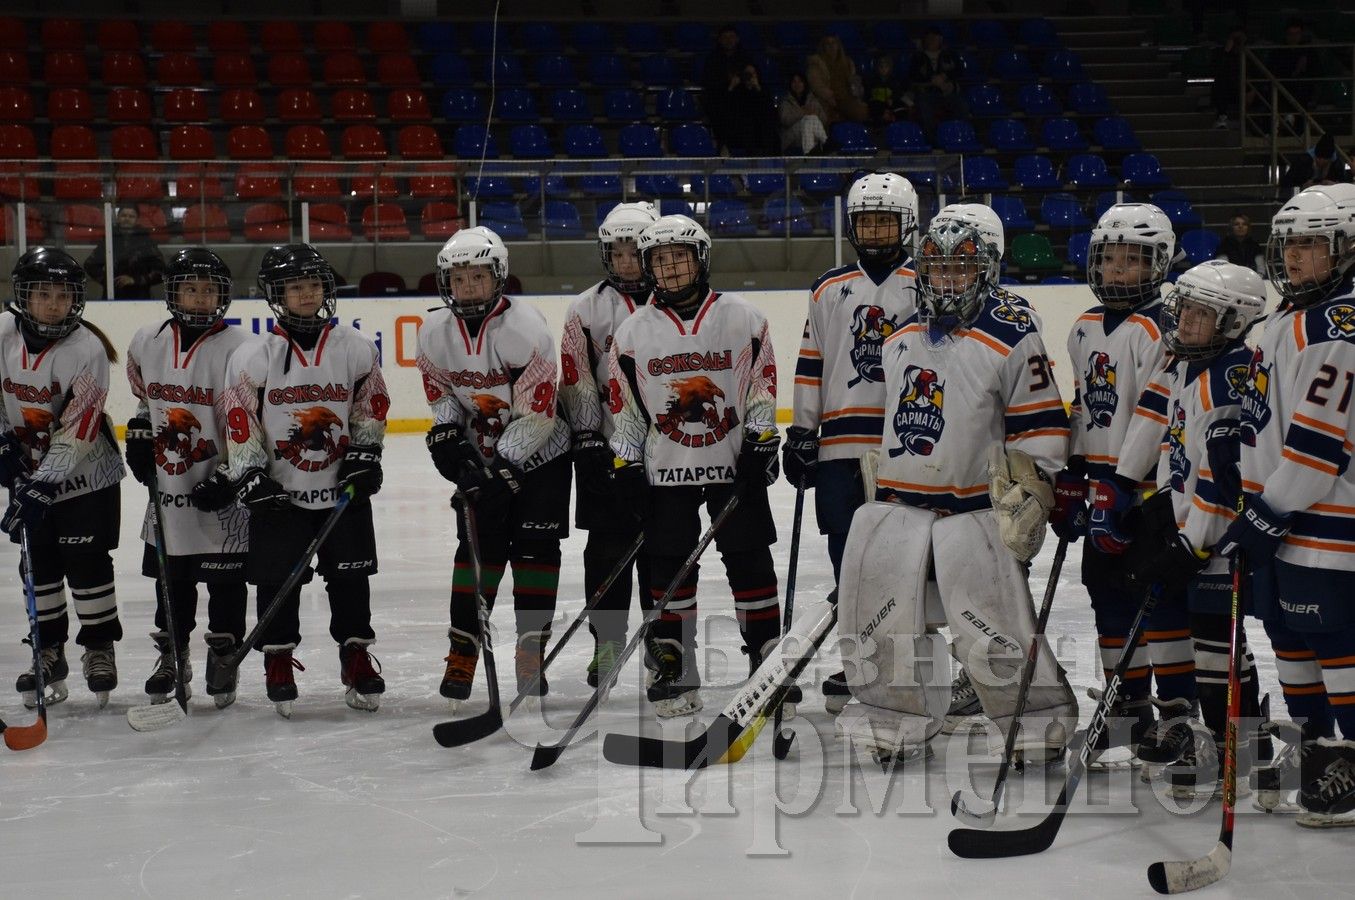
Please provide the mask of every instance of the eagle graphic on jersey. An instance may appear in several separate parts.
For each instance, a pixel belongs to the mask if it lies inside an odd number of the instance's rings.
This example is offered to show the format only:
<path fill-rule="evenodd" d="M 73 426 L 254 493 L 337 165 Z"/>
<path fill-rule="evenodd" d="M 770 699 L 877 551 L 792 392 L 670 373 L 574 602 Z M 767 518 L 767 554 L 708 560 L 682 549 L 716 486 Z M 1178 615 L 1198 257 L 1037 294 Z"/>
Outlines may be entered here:
<path fill-rule="evenodd" d="M 1334 339 L 1355 337 L 1355 307 L 1348 304 L 1337 304 L 1328 308 L 1325 312 L 1325 316 L 1329 325 L 1327 336 Z"/>
<path fill-rule="evenodd" d="M 510 403 L 495 395 L 487 393 L 477 393 L 470 396 L 474 409 L 475 431 L 482 455 L 489 457 L 494 456 L 498 439 L 502 435 L 505 426 L 500 413 L 510 408 Z"/>
<path fill-rule="evenodd" d="M 655 424 L 660 433 L 683 446 L 708 446 L 718 443 L 739 423 L 733 407 L 724 404 L 727 395 L 716 383 L 706 376 L 696 375 L 671 379 L 666 383 L 670 394 L 666 409 L 656 417 Z M 701 426 L 698 431 L 687 426 Z"/>
<path fill-rule="evenodd" d="M 170 475 L 181 475 L 196 463 L 218 456 L 218 450 L 214 442 L 201 436 L 203 432 L 202 424 L 192 412 L 182 407 L 168 407 L 165 411 L 165 423 L 156 433 L 153 443 L 156 464 Z"/>
<path fill-rule="evenodd" d="M 1241 393 L 1241 409 L 1240 440 L 1245 446 L 1255 447 L 1257 436 L 1265 427 L 1271 417 L 1269 398 L 1270 365 L 1265 364 L 1263 351 L 1258 349 L 1254 352 L 1248 372 L 1247 385 Z"/>
<path fill-rule="evenodd" d="M 853 343 L 850 353 L 850 359 L 858 374 L 848 382 L 849 389 L 862 381 L 882 383 L 885 378 L 881 362 L 882 342 L 898 329 L 899 323 L 886 315 L 886 311 L 879 305 L 868 304 L 857 306 L 853 314 L 851 329 Z"/>
<path fill-rule="evenodd" d="M 1116 386 L 1116 366 L 1112 364 L 1109 355 L 1101 351 L 1097 351 L 1090 354 L 1086 373 L 1083 378 L 1084 386 L 1082 398 L 1088 417 L 1087 430 L 1097 427 L 1110 427 L 1118 404 L 1118 392 Z"/>
<path fill-rule="evenodd" d="M 49 410 L 27 407 L 21 407 L 24 425 L 14 428 L 15 436 L 34 453 L 38 455 L 46 454 L 50 447 L 50 435 L 54 416 Z"/>
<path fill-rule="evenodd" d="M 1186 410 L 1179 400 L 1173 400 L 1168 430 L 1170 484 L 1174 491 L 1184 494 L 1186 481 L 1190 473 L 1190 463 L 1186 455 Z"/>
<path fill-rule="evenodd" d="M 329 408 L 322 406 L 314 406 L 299 410 L 295 410 L 290 413 L 296 421 L 289 431 L 287 438 L 276 442 L 276 456 L 280 459 L 285 459 L 302 471 L 316 471 L 325 469 L 339 459 L 345 451 L 349 442 L 348 436 L 342 434 L 343 420 Z M 334 438 L 335 429 L 341 434 L 337 442 Z"/>
<path fill-rule="evenodd" d="M 943 411 L 944 385 L 934 370 L 909 365 L 905 370 L 897 407 L 893 420 L 893 426 L 902 446 L 889 448 L 890 457 L 895 457 L 905 453 L 922 456 L 930 456 L 940 438 L 945 425 Z"/>

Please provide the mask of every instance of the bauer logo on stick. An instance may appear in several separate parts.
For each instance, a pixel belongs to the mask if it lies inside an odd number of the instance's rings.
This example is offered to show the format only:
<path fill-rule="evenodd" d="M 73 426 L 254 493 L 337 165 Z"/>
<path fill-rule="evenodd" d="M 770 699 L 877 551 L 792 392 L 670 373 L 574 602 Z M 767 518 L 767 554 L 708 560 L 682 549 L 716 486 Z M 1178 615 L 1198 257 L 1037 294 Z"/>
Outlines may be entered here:
<path fill-rule="evenodd" d="M 910 365 L 905 371 L 897 408 L 893 420 L 893 426 L 902 446 L 889 449 L 891 457 L 907 453 L 920 456 L 931 455 L 945 427 L 943 409 L 944 385 L 935 371 Z"/>

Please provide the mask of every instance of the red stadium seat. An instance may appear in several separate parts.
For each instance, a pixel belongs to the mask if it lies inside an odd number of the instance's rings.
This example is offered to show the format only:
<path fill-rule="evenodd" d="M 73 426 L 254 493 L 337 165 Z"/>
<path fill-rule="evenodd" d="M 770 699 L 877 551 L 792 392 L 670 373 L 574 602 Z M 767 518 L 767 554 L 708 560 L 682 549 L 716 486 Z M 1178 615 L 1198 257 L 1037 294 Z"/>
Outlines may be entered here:
<path fill-rule="evenodd" d="M 156 79 L 162 86 L 202 86 L 203 79 L 197 59 L 191 54 L 184 52 L 172 52 L 162 56 L 156 68 Z"/>
<path fill-rule="evenodd" d="M 378 174 L 375 170 L 355 175 L 350 183 L 350 191 L 359 197 L 381 199 L 393 199 L 399 196 L 399 190 L 395 179 L 392 175 Z"/>
<path fill-rule="evenodd" d="M 44 56 L 43 78 L 50 86 L 88 86 L 89 76 L 83 52 L 59 50 L 49 52 Z"/>
<path fill-rule="evenodd" d="M 150 41 L 152 49 L 159 53 L 182 52 L 193 52 L 197 45 L 196 37 L 192 26 L 185 22 L 168 20 L 157 21 L 151 26 Z"/>
<path fill-rule="evenodd" d="M 369 92 L 362 89 L 352 88 L 335 91 L 332 98 L 332 117 L 339 122 L 366 122 L 375 120 L 376 116 L 375 104 Z"/>
<path fill-rule="evenodd" d="M 82 22 L 66 18 L 51 18 L 43 21 L 41 28 L 41 37 L 40 44 L 43 50 L 78 50 L 83 51 L 86 45 L 84 26 Z"/>
<path fill-rule="evenodd" d="M 431 113 L 427 99 L 423 92 L 417 89 L 395 89 L 388 95 L 388 115 L 392 122 L 428 122 L 431 118 Z"/>
<path fill-rule="evenodd" d="M 98 25 L 97 29 L 96 44 L 103 52 L 114 51 L 139 51 L 142 45 L 139 29 L 136 23 L 128 20 L 103 20 Z"/>
<path fill-rule="evenodd" d="M 277 115 L 282 122 L 319 122 L 322 118 L 319 100 L 313 92 L 306 88 L 287 88 L 279 94 L 277 102 Z"/>
<path fill-rule="evenodd" d="M 144 87 L 147 83 L 147 75 L 144 61 L 139 53 L 132 51 L 113 51 L 104 53 L 102 60 L 102 80 L 106 86 Z"/>
<path fill-rule="evenodd" d="M 33 132 L 27 124 L 0 124 L 0 159 L 38 159 L 37 143 Z"/>
<path fill-rule="evenodd" d="M 398 273 L 383 271 L 369 273 L 361 277 L 358 287 L 358 297 L 377 297 L 398 296 L 406 292 L 406 286 L 403 278 Z"/>
<path fill-rule="evenodd" d="M 299 86 L 308 86 L 312 83 L 309 65 L 305 57 L 299 53 L 283 53 L 272 57 L 269 61 L 268 74 L 269 81 L 276 86 L 280 87 Z"/>
<path fill-rule="evenodd" d="M 353 52 L 339 52 L 326 56 L 323 63 L 323 81 L 330 86 L 364 84 L 368 81 L 360 58 Z"/>
<path fill-rule="evenodd" d="M 432 199 L 455 198 L 457 194 L 455 179 L 448 175 L 436 174 L 410 176 L 408 180 L 408 192 L 410 197 L 420 199 Z"/>
<path fill-rule="evenodd" d="M 435 129 L 426 125 L 412 125 L 401 128 L 397 137 L 397 147 L 399 155 L 405 159 L 444 159 L 444 153 L 439 135 Z"/>
<path fill-rule="evenodd" d="M 148 128 L 134 124 L 113 129 L 110 135 L 110 146 L 112 158 L 122 160 L 157 160 L 159 156 L 155 134 Z"/>
<path fill-rule="evenodd" d="M 250 160 L 271 159 L 274 155 L 272 143 L 267 132 L 257 125 L 241 125 L 232 128 L 228 134 L 227 149 L 229 158 L 236 160 Z"/>
<path fill-rule="evenodd" d="M 90 128 L 82 125 L 63 125 L 53 128 L 51 138 L 51 156 L 55 159 L 94 159 L 99 156 L 95 134 Z"/>
<path fill-rule="evenodd" d="M 207 45 L 210 51 L 215 54 L 228 53 L 242 53 L 250 51 L 250 36 L 246 27 L 243 23 L 232 20 L 216 20 L 209 24 L 207 34 Z"/>
<path fill-rule="evenodd" d="M 346 211 L 339 204 L 311 204 L 309 210 L 310 236 L 312 241 L 349 241 L 353 237 Z"/>
<path fill-rule="evenodd" d="M 362 231 L 369 238 L 378 238 L 382 240 L 409 240 L 410 234 L 405 214 L 402 208 L 392 203 L 374 203 L 364 209 L 362 216 Z"/>
<path fill-rule="evenodd" d="M 288 130 L 285 137 L 285 155 L 293 159 L 330 159 L 332 155 L 328 137 L 322 128 L 312 125 L 297 125 Z"/>
<path fill-rule="evenodd" d="M 93 119 L 93 111 L 90 98 L 87 92 L 81 88 L 57 88 L 49 91 L 47 103 L 47 116 L 54 123 L 90 123 Z M 112 104 L 110 92 L 110 121 L 113 117 L 111 111 Z"/>
<path fill-rule="evenodd" d="M 282 243 L 289 240 L 291 232 L 289 216 L 285 207 L 274 203 L 254 204 L 246 209 L 244 220 L 244 234 L 247 240 L 275 243 Z"/>
<path fill-rule="evenodd" d="M 367 49 L 374 53 L 407 54 L 410 48 L 410 42 L 403 24 L 397 21 L 383 20 L 370 23 L 367 32 Z"/>
<path fill-rule="evenodd" d="M 119 169 L 115 181 L 115 196 L 121 201 L 159 201 L 165 197 L 165 189 L 162 180 L 135 167 Z"/>
<path fill-rule="evenodd" d="M 164 100 L 164 120 L 172 123 L 205 121 L 209 118 L 204 92 L 188 88 L 177 88 L 168 92 Z"/>
<path fill-rule="evenodd" d="M 240 166 L 235 179 L 235 191 L 238 199 L 274 199 L 284 195 L 278 167 L 272 165 L 255 163 Z"/>
<path fill-rule="evenodd" d="M 60 200 L 83 199 L 101 199 L 103 195 L 102 184 L 97 164 L 85 163 L 58 163 L 55 168 L 56 177 L 53 181 L 53 196 Z M 51 155 L 54 160 L 93 160 L 99 156 L 95 133 L 84 125 L 61 125 L 53 128 L 51 139 Z"/>
<path fill-rule="evenodd" d="M 37 143 L 31 128 L 24 124 L 0 124 L 0 159 L 36 160 L 38 156 Z M 22 173 L 33 169 L 17 163 L 0 163 L 0 198 L 36 200 L 41 192 L 36 178 Z"/>
<path fill-rule="evenodd" d="M 344 130 L 341 137 L 341 153 L 344 158 L 355 160 L 382 160 L 387 158 L 387 149 L 384 137 L 380 130 L 370 125 L 353 125 Z"/>
<path fill-rule="evenodd" d="M 444 202 L 432 202 L 425 205 L 422 211 L 420 228 L 425 238 L 433 240 L 445 240 L 455 234 L 464 224 L 457 204 Z M 421 288 L 421 293 L 437 294 L 436 289 L 429 291 Z"/>
<path fill-rule="evenodd" d="M 34 105 L 32 95 L 24 88 L 12 86 L 0 87 L 0 122 L 13 122 L 26 123 L 32 120 L 34 116 Z"/>
<path fill-rule="evenodd" d="M 343 192 L 337 174 L 337 169 L 332 166 L 306 166 L 298 169 L 293 179 L 292 186 L 294 195 L 300 200 L 314 200 L 319 199 L 330 200 L 342 196 Z"/>
<path fill-rule="evenodd" d="M 222 182 L 225 170 L 215 163 L 194 163 L 180 166 L 176 175 L 175 196 L 181 201 L 220 200 L 224 195 Z"/>
<path fill-rule="evenodd" d="M 32 82 L 26 54 L 23 50 L 8 49 L 0 51 L 0 84 L 28 85 Z"/>
<path fill-rule="evenodd" d="M 0 49 L 26 51 L 28 47 L 27 29 L 24 20 L 8 16 L 0 18 Z"/>
<path fill-rule="evenodd" d="M 302 51 L 305 45 L 303 41 L 300 29 L 295 22 L 285 21 L 266 21 L 260 25 L 260 42 L 265 52 L 270 54 L 285 53 L 296 53 Z"/>
<path fill-rule="evenodd" d="M 420 296 L 429 296 L 434 297 L 438 296 L 437 279 L 436 273 L 429 272 L 422 275 L 418 283 L 416 289 Z"/>
<path fill-rule="evenodd" d="M 210 159 L 216 156 L 214 141 L 211 132 L 205 127 L 198 125 L 179 125 L 170 131 L 168 147 L 170 160 L 195 160 Z"/>
<path fill-rule="evenodd" d="M 213 64 L 213 78 L 218 87 L 243 87 L 256 85 L 258 80 L 253 58 L 244 53 L 222 53 L 215 56 Z"/>
<path fill-rule="evenodd" d="M 220 118 L 226 124 L 253 124 L 262 123 L 266 117 L 264 102 L 257 91 L 250 88 L 231 88 L 222 92 L 220 103 Z"/>
<path fill-rule="evenodd" d="M 41 213 L 37 207 L 31 204 L 26 207 L 25 219 L 26 223 L 25 239 L 29 244 L 40 243 L 46 239 L 46 232 Z M 17 207 L 10 206 L 0 210 L 0 243 L 18 243 Z M 0 179 L 1 187 L 4 179 Z"/>
<path fill-rule="evenodd" d="M 163 210 L 158 204 L 138 204 L 138 223 L 148 230 L 153 240 L 160 242 L 169 240 L 169 232 L 167 220 Z"/>
<path fill-rule="evenodd" d="M 377 56 L 377 79 L 379 83 L 388 87 L 416 87 L 421 83 L 421 79 L 413 59 L 409 56 L 391 53 Z"/>
<path fill-rule="evenodd" d="M 185 210 L 182 225 L 184 240 L 198 243 L 221 243 L 229 240 L 231 235 L 227 216 L 225 211 L 221 206 L 213 204 L 193 204 Z"/>
<path fill-rule="evenodd" d="M 104 233 L 104 221 L 102 208 L 92 205 L 75 204 L 64 206 L 63 219 L 65 223 L 65 239 L 67 243 L 90 243 L 102 240 Z"/>
<path fill-rule="evenodd" d="M 353 51 L 357 49 L 356 37 L 348 23 L 332 21 L 322 21 L 315 24 L 313 34 L 313 41 L 317 50 L 322 53 L 331 53 L 341 51 Z"/>
<path fill-rule="evenodd" d="M 127 87 L 110 88 L 107 101 L 107 117 L 110 122 L 121 124 L 147 124 L 151 121 L 153 112 L 150 99 L 146 92 L 140 89 Z"/>

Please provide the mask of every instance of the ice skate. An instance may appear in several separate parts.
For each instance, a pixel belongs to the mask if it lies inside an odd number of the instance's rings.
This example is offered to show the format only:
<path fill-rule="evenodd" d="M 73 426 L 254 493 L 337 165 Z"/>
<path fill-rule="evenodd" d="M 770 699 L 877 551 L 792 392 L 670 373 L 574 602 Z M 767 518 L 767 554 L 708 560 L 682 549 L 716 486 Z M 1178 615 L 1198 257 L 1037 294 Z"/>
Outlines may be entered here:
<path fill-rule="evenodd" d="M 216 687 L 219 672 L 225 660 L 238 650 L 239 644 L 234 636 L 228 633 L 209 632 L 204 636 L 208 647 L 206 666 L 207 694 L 211 696 L 217 709 L 223 709 L 235 702 L 238 677 L 238 669 L 231 669 L 228 683 L 223 687 Z"/>
<path fill-rule="evenodd" d="M 660 718 L 671 718 L 693 715 L 703 707 L 699 691 L 699 679 L 692 654 L 687 653 L 679 642 L 671 639 L 656 639 L 651 644 L 650 651 L 654 667 L 652 680 L 647 689 L 647 697 L 653 705 L 656 716 Z"/>
<path fill-rule="evenodd" d="M 62 702 L 69 696 L 66 681 L 69 671 L 64 652 L 64 643 L 49 647 L 44 645 L 41 649 L 41 654 L 46 698 L 45 702 L 49 706 Z M 31 664 L 28 671 L 20 675 L 16 681 L 16 690 L 21 693 L 24 706 L 29 709 L 35 709 L 37 705 L 36 682 Z M 24 643 L 30 643 L 27 638 Z"/>
<path fill-rule="evenodd" d="M 380 695 L 385 691 L 385 683 L 380 674 L 380 663 L 373 658 L 367 648 L 374 641 L 350 637 L 340 648 L 341 680 L 346 689 L 345 700 L 350 708 L 365 711 L 376 711 L 379 705 Z"/>
<path fill-rule="evenodd" d="M 290 719 L 294 702 L 298 695 L 294 674 L 294 670 L 304 671 L 305 667 L 293 657 L 294 643 L 284 645 L 271 645 L 263 647 L 267 695 L 269 700 L 275 703 L 276 712 L 283 717 Z"/>
<path fill-rule="evenodd" d="M 1300 826 L 1310 828 L 1355 827 L 1355 741 L 1322 738 L 1317 741 L 1317 748 L 1326 762 L 1326 768 L 1318 778 L 1306 784 L 1299 793 L 1300 811 L 1296 821 Z"/>
<path fill-rule="evenodd" d="M 514 656 L 517 687 L 519 693 L 526 692 L 530 687 L 531 693 L 525 702 L 536 704 L 548 693 L 549 687 L 548 682 L 541 670 L 545 647 L 549 633 L 544 631 L 524 633 L 516 643 Z"/>
<path fill-rule="evenodd" d="M 1261 728 L 1262 741 L 1277 739 L 1282 745 L 1279 752 L 1268 764 L 1260 766 L 1252 773 L 1250 781 L 1255 793 L 1253 805 L 1257 810 L 1285 815 L 1296 815 L 1302 811 L 1299 801 L 1299 791 L 1302 786 L 1317 779 L 1326 768 L 1326 750 L 1318 746 L 1318 735 L 1294 723 L 1286 721 L 1274 722 L 1264 722 Z"/>
<path fill-rule="evenodd" d="M 780 638 L 775 638 L 767 641 L 759 652 L 746 647 L 740 648 L 749 658 L 749 679 L 753 677 L 766 659 L 767 655 L 775 652 L 780 643 Z M 803 693 L 801 687 L 797 684 L 792 684 L 788 689 L 784 700 L 781 705 L 782 717 L 783 721 L 795 718 L 797 706 L 803 699 Z"/>
<path fill-rule="evenodd" d="M 114 646 L 112 642 L 89 645 L 81 657 L 83 673 L 90 691 L 95 694 L 100 709 L 106 707 L 110 692 L 116 688 L 118 682 Z"/>
<path fill-rule="evenodd" d="M 624 647 L 625 641 L 597 640 L 595 644 L 595 652 L 587 667 L 587 685 L 596 689 L 601 680 L 607 677 L 615 666 L 618 655 Z"/>
<path fill-rule="evenodd" d="M 479 656 L 479 646 L 477 641 L 469 635 L 454 628 L 449 630 L 449 654 L 445 657 L 446 667 L 440 688 L 440 694 L 449 700 L 450 710 L 455 713 L 469 696 Z"/>
<path fill-rule="evenodd" d="M 850 690 L 847 683 L 845 671 L 839 671 L 825 679 L 822 683 L 821 688 L 825 703 L 825 710 L 834 716 L 840 713 L 852 697 Z"/>
<path fill-rule="evenodd" d="M 154 670 L 145 683 L 144 689 L 152 704 L 167 703 L 175 694 L 174 678 L 174 658 L 168 634 L 162 631 L 157 631 L 150 634 L 159 654 Z M 189 657 L 189 649 L 186 645 L 178 648 L 183 667 L 183 682 L 185 699 L 192 697 L 191 686 L 192 673 Z"/>
<path fill-rule="evenodd" d="M 983 713 L 981 703 L 967 671 L 962 667 L 951 687 L 951 702 L 941 728 L 941 734 L 953 734 L 968 720 Z"/>
<path fill-rule="evenodd" d="M 1192 722 L 1198 720 L 1198 707 L 1183 698 L 1164 703 L 1152 700 L 1162 714 L 1144 733 L 1134 754 L 1141 765 L 1140 780 L 1144 783 L 1149 783 L 1161 775 L 1164 768 L 1181 760 L 1193 739 Z"/>
<path fill-rule="evenodd" d="M 1105 727 L 1100 733 L 1093 747 L 1094 753 L 1088 766 L 1088 771 L 1095 772 L 1121 771 L 1138 767 L 1137 747 L 1154 722 L 1152 703 L 1147 698 L 1131 699 L 1120 697 L 1105 719 Z M 1088 696 L 1099 702 L 1104 694 L 1098 688 L 1088 688 Z"/>

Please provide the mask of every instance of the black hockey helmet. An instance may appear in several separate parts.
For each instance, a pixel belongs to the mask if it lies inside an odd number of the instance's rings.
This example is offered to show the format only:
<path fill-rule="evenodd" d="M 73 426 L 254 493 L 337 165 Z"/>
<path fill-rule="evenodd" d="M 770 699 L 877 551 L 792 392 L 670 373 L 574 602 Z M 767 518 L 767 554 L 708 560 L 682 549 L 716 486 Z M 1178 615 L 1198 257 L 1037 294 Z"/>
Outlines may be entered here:
<path fill-rule="evenodd" d="M 174 318 L 184 327 L 198 329 L 211 327 L 223 319 L 231 301 L 232 276 L 228 266 L 216 253 L 205 247 L 190 247 L 178 251 L 169 264 L 164 274 L 167 306 Z M 205 281 L 216 287 L 216 307 L 211 312 L 199 313 L 186 311 L 180 307 L 180 293 L 186 282 Z"/>
<path fill-rule="evenodd" d="M 334 268 L 309 244 L 290 244 L 272 247 L 261 261 L 257 282 L 277 321 L 287 329 L 299 332 L 320 331 L 334 315 L 336 307 L 336 280 Z M 287 285 L 317 279 L 323 294 L 323 303 L 314 315 L 300 316 L 289 311 L 286 304 Z"/>
<path fill-rule="evenodd" d="M 12 283 L 14 294 L 13 307 L 19 317 L 32 332 L 42 337 L 54 340 L 70 334 L 80 323 L 86 300 L 86 273 L 80 264 L 66 251 L 53 247 L 37 246 L 30 249 L 19 258 L 12 272 Z M 70 306 L 62 318 L 55 323 L 41 322 L 34 316 L 31 304 L 45 285 L 59 285 L 68 290 L 71 296 Z"/>

